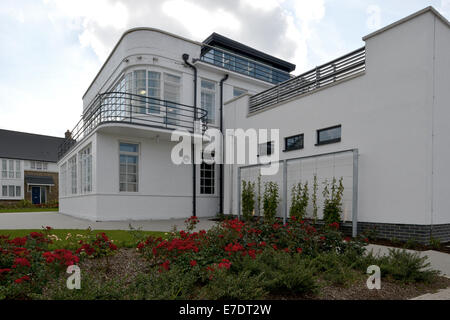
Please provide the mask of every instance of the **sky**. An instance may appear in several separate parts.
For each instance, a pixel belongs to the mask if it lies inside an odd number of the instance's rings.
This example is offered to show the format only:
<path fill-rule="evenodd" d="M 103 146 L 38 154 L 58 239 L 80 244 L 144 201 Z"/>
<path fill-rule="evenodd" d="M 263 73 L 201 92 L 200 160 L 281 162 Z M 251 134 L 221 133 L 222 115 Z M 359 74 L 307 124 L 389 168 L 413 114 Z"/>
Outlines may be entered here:
<path fill-rule="evenodd" d="M 299 74 L 364 45 L 362 37 L 423 8 L 431 5 L 450 20 L 450 0 L 220 0 L 0 0 L 0 128 L 46 135 L 63 136 L 67 129 L 71 130 L 79 120 L 82 112 L 82 96 L 123 32 L 130 28 L 140 26 L 158 28 L 198 41 L 206 39 L 213 31 L 298 65 L 294 74 Z"/>

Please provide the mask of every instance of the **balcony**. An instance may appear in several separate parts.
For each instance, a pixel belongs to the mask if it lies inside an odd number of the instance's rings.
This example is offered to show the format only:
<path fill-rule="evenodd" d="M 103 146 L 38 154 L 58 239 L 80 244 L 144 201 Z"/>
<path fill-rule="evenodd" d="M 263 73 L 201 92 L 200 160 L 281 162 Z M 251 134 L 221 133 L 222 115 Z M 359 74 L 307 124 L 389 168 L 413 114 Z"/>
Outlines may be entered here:
<path fill-rule="evenodd" d="M 203 52 L 200 58 L 200 61 L 228 70 L 254 78 L 273 84 L 278 84 L 290 79 L 290 75 L 289 73 L 256 61 L 216 48 L 210 48 Z"/>
<path fill-rule="evenodd" d="M 207 128 L 206 123 L 207 110 L 169 101 L 144 96 L 121 92 L 106 92 L 108 93 L 99 94 L 89 107 L 71 133 L 58 148 L 58 158 L 60 159 L 81 140 L 92 132 L 101 125 L 106 124 L 131 124 L 137 126 L 171 130 L 184 129 L 194 134 L 196 124 L 200 123 L 200 131 L 204 132 Z"/>
<path fill-rule="evenodd" d="M 339 58 L 318 67 L 281 84 L 255 95 L 249 98 L 249 115 L 266 109 L 281 102 L 287 101 L 295 97 L 305 94 L 310 93 L 340 81 L 348 79 L 365 72 L 365 46 Z"/>

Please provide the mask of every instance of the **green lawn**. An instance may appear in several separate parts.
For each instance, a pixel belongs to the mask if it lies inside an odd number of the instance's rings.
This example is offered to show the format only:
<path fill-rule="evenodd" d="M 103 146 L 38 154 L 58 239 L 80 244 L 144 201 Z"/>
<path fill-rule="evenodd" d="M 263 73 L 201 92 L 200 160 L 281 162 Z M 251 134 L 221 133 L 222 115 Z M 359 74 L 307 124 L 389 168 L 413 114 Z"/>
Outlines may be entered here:
<path fill-rule="evenodd" d="M 40 212 L 57 211 L 60 209 L 56 208 L 0 208 L 0 213 L 7 213 L 26 212 Z"/>
<path fill-rule="evenodd" d="M 104 232 L 117 246 L 122 247 L 129 247 L 127 248 L 135 247 L 138 240 L 139 239 L 150 236 L 159 237 L 165 237 L 168 233 L 156 231 L 138 231 L 116 230 L 92 230 L 91 232 L 95 234 Z M 49 245 L 51 249 L 56 249 L 63 248 L 73 250 L 79 247 L 79 241 L 84 239 L 84 237 L 88 234 L 89 230 L 79 229 L 55 229 L 50 231 L 50 235 L 53 240 L 53 244 Z M 34 229 L 12 230 L 5 229 L 0 231 L 0 235 L 9 235 L 11 239 L 17 237 L 22 237 L 32 232 L 42 232 L 42 229 Z"/>

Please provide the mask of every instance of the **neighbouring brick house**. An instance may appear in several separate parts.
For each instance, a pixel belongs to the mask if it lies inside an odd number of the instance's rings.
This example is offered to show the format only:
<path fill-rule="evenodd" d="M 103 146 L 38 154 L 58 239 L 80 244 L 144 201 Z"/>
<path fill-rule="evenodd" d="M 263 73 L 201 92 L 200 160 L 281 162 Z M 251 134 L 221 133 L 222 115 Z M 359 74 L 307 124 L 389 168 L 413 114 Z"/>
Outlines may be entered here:
<path fill-rule="evenodd" d="M 18 202 L 22 200 L 27 200 L 35 204 L 40 204 L 58 201 L 58 193 L 59 187 L 58 182 L 57 153 L 57 149 L 64 139 L 57 137 L 48 136 L 5 130 L 0 129 L 0 205 L 10 205 Z"/>

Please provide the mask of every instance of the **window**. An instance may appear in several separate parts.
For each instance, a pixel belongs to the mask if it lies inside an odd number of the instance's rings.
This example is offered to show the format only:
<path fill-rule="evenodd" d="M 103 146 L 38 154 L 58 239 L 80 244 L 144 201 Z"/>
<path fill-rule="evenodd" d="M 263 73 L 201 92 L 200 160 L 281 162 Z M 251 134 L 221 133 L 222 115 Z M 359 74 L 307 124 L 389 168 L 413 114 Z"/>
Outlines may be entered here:
<path fill-rule="evenodd" d="M 2 197 L 7 197 L 8 195 L 8 187 L 6 186 L 2 186 Z"/>
<path fill-rule="evenodd" d="M 233 90 L 233 97 L 237 97 L 242 95 L 243 94 L 247 93 L 247 90 L 242 89 L 234 87 Z"/>
<path fill-rule="evenodd" d="M 161 74 L 158 72 L 149 71 L 148 74 L 148 95 L 150 98 L 161 99 Z M 149 99 L 149 107 L 148 112 L 151 113 L 155 113 L 159 114 L 160 112 L 160 104 L 159 100 L 157 100 Z"/>
<path fill-rule="evenodd" d="M 214 123 L 215 121 L 215 113 L 216 91 L 216 86 L 215 82 L 210 81 L 201 79 L 201 107 L 206 110 L 207 110 L 208 114 L 207 115 L 207 122 L 210 123 Z"/>
<path fill-rule="evenodd" d="M 81 183 L 81 193 L 88 193 L 92 191 L 92 162 L 91 147 L 89 144 L 89 146 L 83 149 L 80 153 L 79 158 L 80 163 Z"/>
<path fill-rule="evenodd" d="M 16 197 L 21 197 L 21 187 L 20 186 L 16 186 Z"/>
<path fill-rule="evenodd" d="M 67 163 L 64 163 L 60 168 L 60 192 L 62 196 L 64 196 L 66 195 L 67 181 Z"/>
<path fill-rule="evenodd" d="M 9 185 L 8 188 L 9 193 L 8 194 L 9 197 L 15 197 L 15 186 L 11 185 Z"/>
<path fill-rule="evenodd" d="M 21 178 L 21 161 L 17 160 L 16 161 L 16 178 Z"/>
<path fill-rule="evenodd" d="M 166 114 L 166 124 L 176 124 L 177 122 L 178 106 L 175 104 L 180 102 L 181 77 L 169 74 L 164 74 L 164 100 L 170 101 L 165 104 L 167 107 Z M 169 102 L 174 102 L 173 104 Z"/>
<path fill-rule="evenodd" d="M 146 112 L 146 99 L 144 96 L 148 95 L 147 94 L 146 81 L 146 70 L 137 70 L 133 72 L 134 76 L 134 92 L 137 96 L 138 95 L 143 97 L 137 97 L 136 98 L 134 102 L 135 107 L 134 112 L 145 114 Z"/>
<path fill-rule="evenodd" d="M 70 179 L 70 188 L 71 194 L 76 194 L 77 192 L 77 167 L 76 154 L 75 156 L 74 156 L 68 161 L 69 165 Z"/>
<path fill-rule="evenodd" d="M 3 159 L 2 160 L 2 178 L 7 178 L 7 160 Z"/>
<path fill-rule="evenodd" d="M 36 161 L 30 161 L 30 168 L 32 169 L 42 171 L 40 170 L 47 171 L 48 169 L 48 163 L 44 162 Z"/>
<path fill-rule="evenodd" d="M 304 147 L 304 134 L 294 136 L 285 138 L 285 151 L 290 151 L 303 149 Z"/>
<path fill-rule="evenodd" d="M 214 195 L 215 193 L 215 163 L 209 164 L 205 162 L 201 162 L 203 163 L 200 166 L 200 194 L 205 194 Z M 205 157 L 209 159 L 215 155 L 211 155 L 209 158 L 206 154 L 203 154 L 203 157 Z"/>
<path fill-rule="evenodd" d="M 14 178 L 15 176 L 14 164 L 14 160 L 9 160 L 9 178 Z"/>
<path fill-rule="evenodd" d="M 138 192 L 138 166 L 139 148 L 139 144 L 124 143 L 120 143 L 120 166 L 119 173 L 120 177 L 119 182 L 119 188 L 120 192 Z"/>
<path fill-rule="evenodd" d="M 273 154 L 274 148 L 274 141 L 270 141 L 265 143 L 259 144 L 259 156 L 268 156 Z"/>
<path fill-rule="evenodd" d="M 341 125 L 332 127 L 329 128 L 321 129 L 317 131 L 317 144 L 315 145 L 322 145 L 340 142 L 341 140 Z"/>

